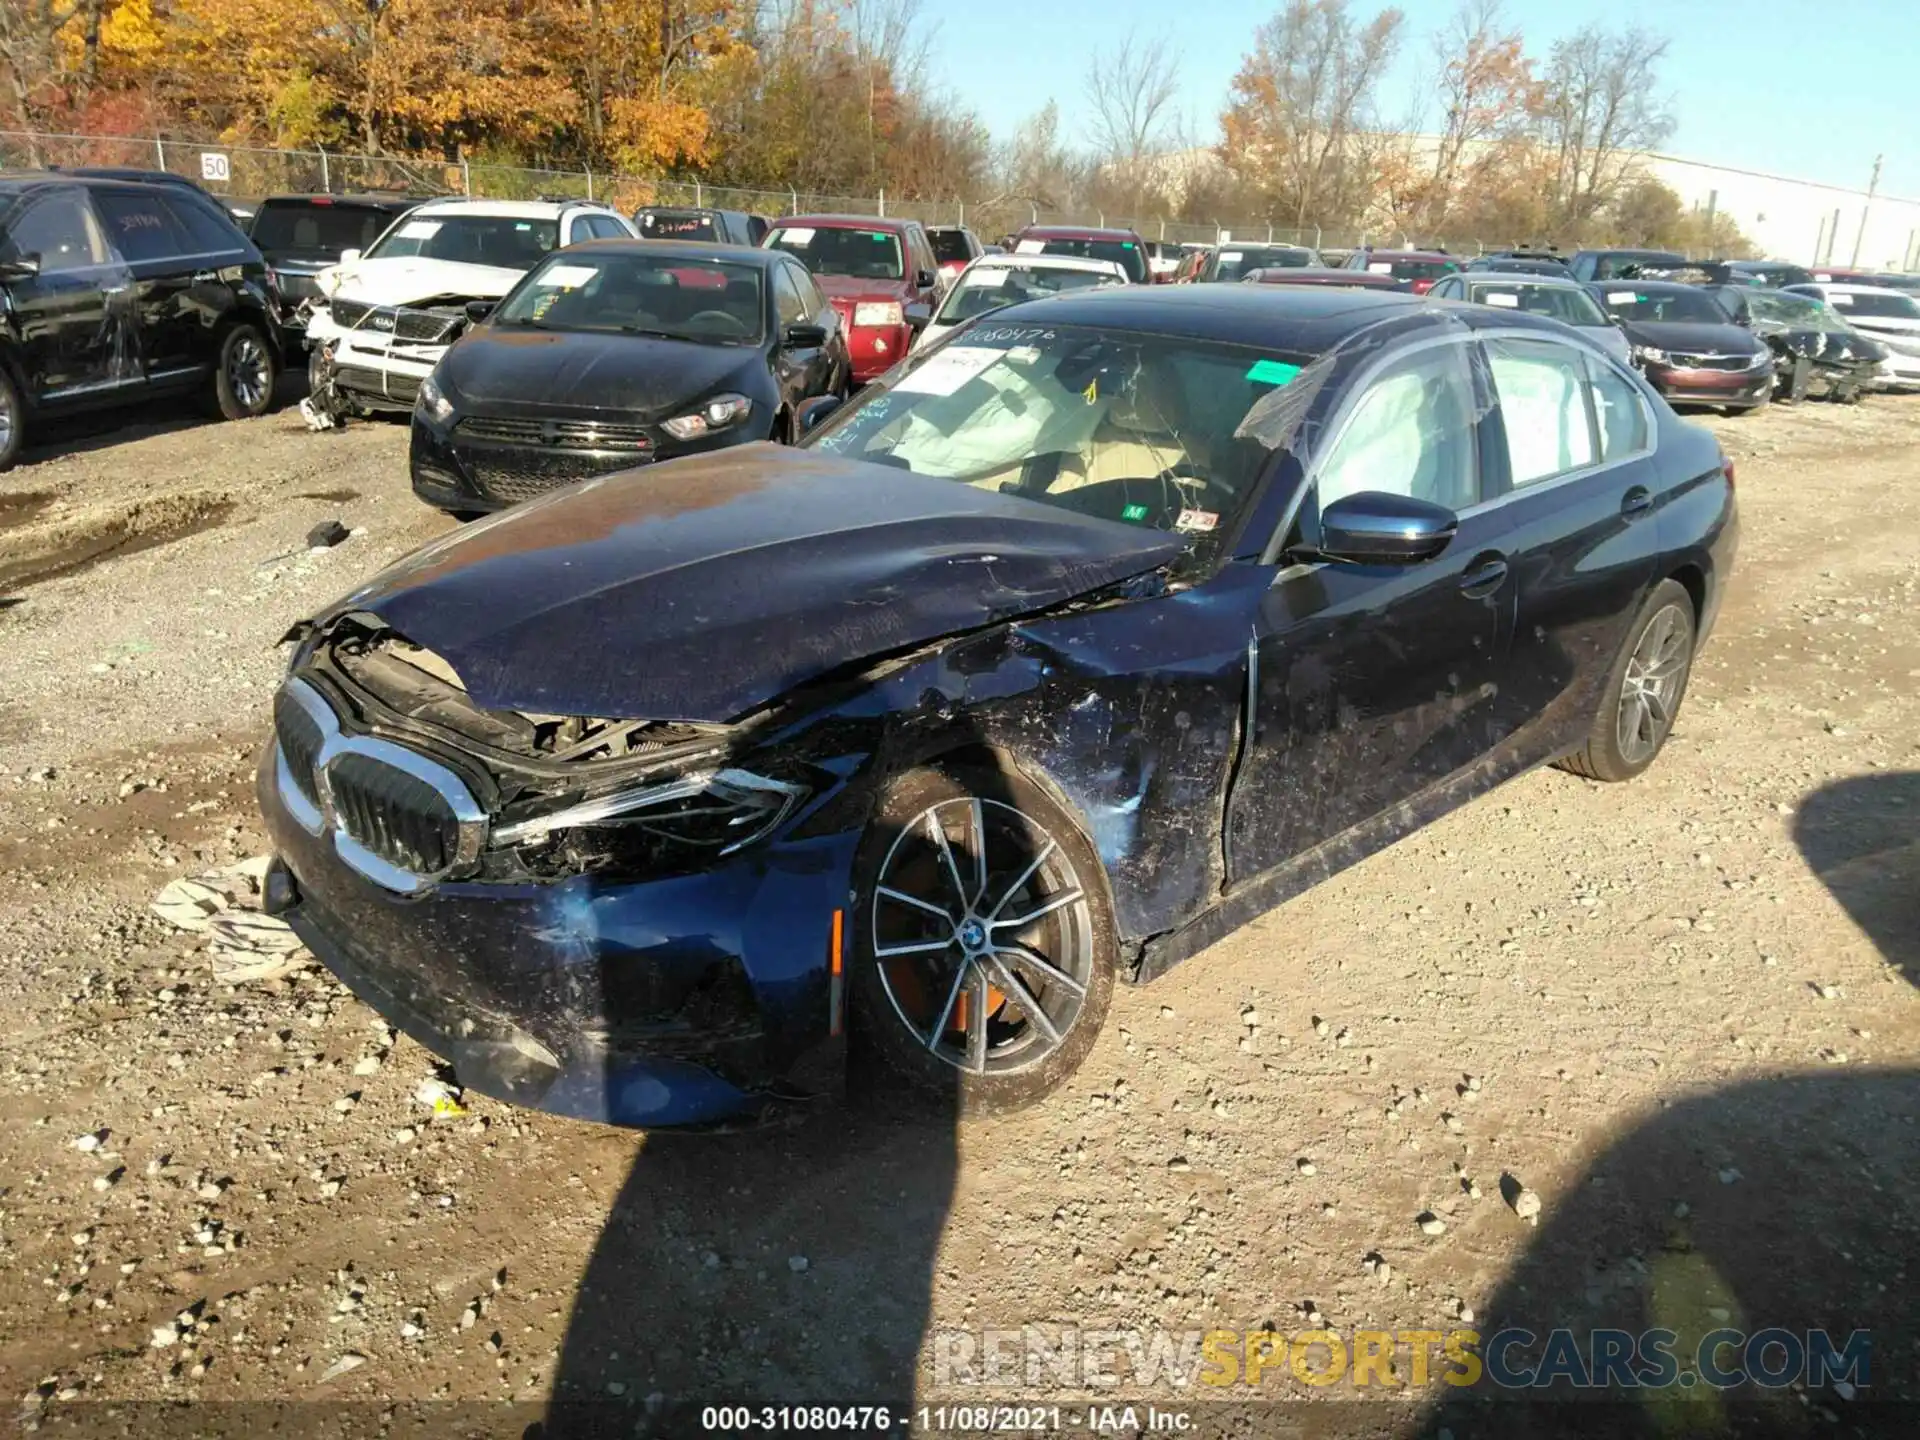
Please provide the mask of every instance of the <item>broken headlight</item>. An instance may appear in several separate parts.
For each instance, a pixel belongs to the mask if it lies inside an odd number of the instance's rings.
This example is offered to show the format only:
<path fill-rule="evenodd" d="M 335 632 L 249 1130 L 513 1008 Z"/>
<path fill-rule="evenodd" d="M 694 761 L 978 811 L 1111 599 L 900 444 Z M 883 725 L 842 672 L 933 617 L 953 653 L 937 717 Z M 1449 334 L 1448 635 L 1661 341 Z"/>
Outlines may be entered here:
<path fill-rule="evenodd" d="M 791 813 L 808 791 L 804 785 L 736 769 L 691 774 L 612 794 L 496 827 L 491 834 L 495 847 L 515 846 L 546 838 L 557 831 L 612 828 L 640 830 L 671 844 L 696 848 L 717 856 L 732 853 L 769 834 Z"/>
<path fill-rule="evenodd" d="M 1667 351 L 1654 347 L 1637 345 L 1632 348 L 1632 357 L 1636 364 L 1651 363 L 1664 365 L 1668 363 L 1670 358 Z"/>
<path fill-rule="evenodd" d="M 749 398 L 736 394 L 723 394 L 707 401 L 698 410 L 664 421 L 662 427 L 677 440 L 693 440 L 730 428 L 746 419 L 752 408 Z"/>

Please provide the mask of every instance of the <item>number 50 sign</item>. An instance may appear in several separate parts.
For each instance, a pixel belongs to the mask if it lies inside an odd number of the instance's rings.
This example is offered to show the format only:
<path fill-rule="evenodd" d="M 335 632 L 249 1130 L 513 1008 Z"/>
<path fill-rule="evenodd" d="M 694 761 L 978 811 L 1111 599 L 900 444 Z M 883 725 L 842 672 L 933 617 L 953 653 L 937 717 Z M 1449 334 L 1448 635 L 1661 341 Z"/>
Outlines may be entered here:
<path fill-rule="evenodd" d="M 203 180 L 213 182 L 228 182 L 230 178 L 230 161 L 228 155 L 216 152 L 202 152 L 200 158 L 201 173 Z"/>

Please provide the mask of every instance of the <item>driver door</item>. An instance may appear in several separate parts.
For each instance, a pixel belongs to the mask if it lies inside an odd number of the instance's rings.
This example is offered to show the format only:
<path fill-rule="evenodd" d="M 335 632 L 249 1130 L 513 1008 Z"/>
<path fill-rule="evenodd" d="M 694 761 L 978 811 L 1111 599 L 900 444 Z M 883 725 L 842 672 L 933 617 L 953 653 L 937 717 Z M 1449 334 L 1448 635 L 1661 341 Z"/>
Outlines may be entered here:
<path fill-rule="evenodd" d="M 1389 566 L 1313 558 L 1283 565 L 1264 599 L 1250 647 L 1249 733 L 1226 807 L 1228 883 L 1239 884 L 1371 820 L 1474 764 L 1496 746 L 1496 706 L 1510 650 L 1515 605 L 1504 548 L 1508 521 L 1502 505 L 1484 506 L 1489 427 L 1485 384 L 1464 337 L 1439 344 L 1414 344 L 1351 382 L 1358 388 L 1336 408 L 1328 445 L 1312 462 L 1290 545 L 1311 556 L 1320 512 L 1343 496 L 1368 491 L 1405 494 L 1446 506 L 1459 514 L 1459 529 L 1444 551 L 1429 560 Z"/>
<path fill-rule="evenodd" d="M 125 291 L 125 270 L 110 264 L 105 240 L 81 193 L 62 190 L 35 200 L 9 224 L 0 252 L 8 260 L 32 260 L 38 271 L 5 281 L 4 295 L 22 344 L 24 369 L 38 400 L 52 403 L 105 389 L 114 381 L 128 377 L 115 369 L 116 335 L 109 300 Z"/>

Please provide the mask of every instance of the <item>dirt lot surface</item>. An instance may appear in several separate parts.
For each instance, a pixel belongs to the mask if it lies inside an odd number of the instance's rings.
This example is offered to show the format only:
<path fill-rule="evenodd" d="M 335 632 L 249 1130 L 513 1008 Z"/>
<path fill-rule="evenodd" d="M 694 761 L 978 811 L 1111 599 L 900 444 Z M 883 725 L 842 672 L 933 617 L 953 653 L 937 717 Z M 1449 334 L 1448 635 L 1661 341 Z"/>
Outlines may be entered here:
<path fill-rule="evenodd" d="M 1879 1433 L 1868 1398 L 1920 1400 L 1913 1302 L 1920 1259 L 1920 853 L 1920 401 L 1883 399 L 1708 421 L 1737 460 L 1743 535 L 1738 578 L 1666 755 L 1641 782 L 1609 788 L 1548 770 L 1525 777 L 1304 896 L 1145 989 L 1124 989 L 1082 1074 L 1045 1108 L 992 1122 L 897 1121 L 854 1106 L 792 1129 L 723 1138 L 641 1135 L 546 1119 L 469 1095 L 463 1114 L 436 1116 L 414 1096 L 435 1065 L 317 970 L 269 983 L 215 984 L 206 954 L 147 909 L 165 882 L 262 852 L 250 778 L 288 625 L 450 524 L 407 494 L 404 427 L 371 423 L 316 437 L 289 410 L 243 425 L 170 420 L 60 437 L 0 482 L 0 1387 L 42 1424 L 101 1399 L 544 1401 L 558 1391 L 642 1426 L 686 1398 L 844 1402 L 1051 1398 L 1084 1430 L 1086 1395 L 1292 1399 L 1386 1433 L 1487 1432 L 1433 1411 L 1447 1387 L 1392 1385 L 1308 1387 L 1281 1364 L 1254 1387 L 1179 1386 L 1120 1347 L 1117 1385 L 1009 1364 L 991 1384 L 979 1331 L 1029 1326 L 1117 1331 L 1489 1329 L 1504 1316 L 1700 1333 L 1719 1324 L 1874 1331 L 1871 1383 L 1722 1401 L 1702 1388 L 1682 1417 L 1706 1434 L 1748 1413 L 1784 1433 Z M 308 553 L 308 528 L 337 516 L 355 533 L 336 549 Z M 1653 1404 L 1608 1433 L 1683 1433 Z M 1522 1185 L 1539 1200 L 1537 1225 L 1513 1209 Z M 1400 1403 L 1330 1406 L 1357 1393 Z"/>

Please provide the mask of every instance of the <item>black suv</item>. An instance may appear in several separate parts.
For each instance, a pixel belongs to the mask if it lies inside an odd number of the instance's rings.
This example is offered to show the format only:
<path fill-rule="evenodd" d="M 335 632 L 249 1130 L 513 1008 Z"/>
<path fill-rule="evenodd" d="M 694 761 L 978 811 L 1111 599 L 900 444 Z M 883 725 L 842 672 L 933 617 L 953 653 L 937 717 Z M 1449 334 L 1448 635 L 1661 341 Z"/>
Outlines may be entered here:
<path fill-rule="evenodd" d="M 308 194 L 271 196 L 262 202 L 249 229 L 250 237 L 265 259 L 275 300 L 283 350 L 293 354 L 304 342 L 305 319 L 300 306 L 321 293 L 314 277 L 322 270 L 339 262 L 347 249 L 367 250 L 391 224 L 427 198 L 392 194 L 342 195 Z"/>
<path fill-rule="evenodd" d="M 52 173 L 0 173 L 0 470 L 16 460 L 27 424 L 43 415 L 124 405 L 162 394 L 200 391 L 211 409 L 231 419 L 258 415 L 269 405 L 279 366 L 262 255 L 215 202 L 188 189 Z"/>
<path fill-rule="evenodd" d="M 765 218 L 743 212 L 710 208 L 667 206 L 648 206 L 634 212 L 633 223 L 641 238 L 649 240 L 700 241 L 731 245 L 758 246 L 769 228 Z"/>

